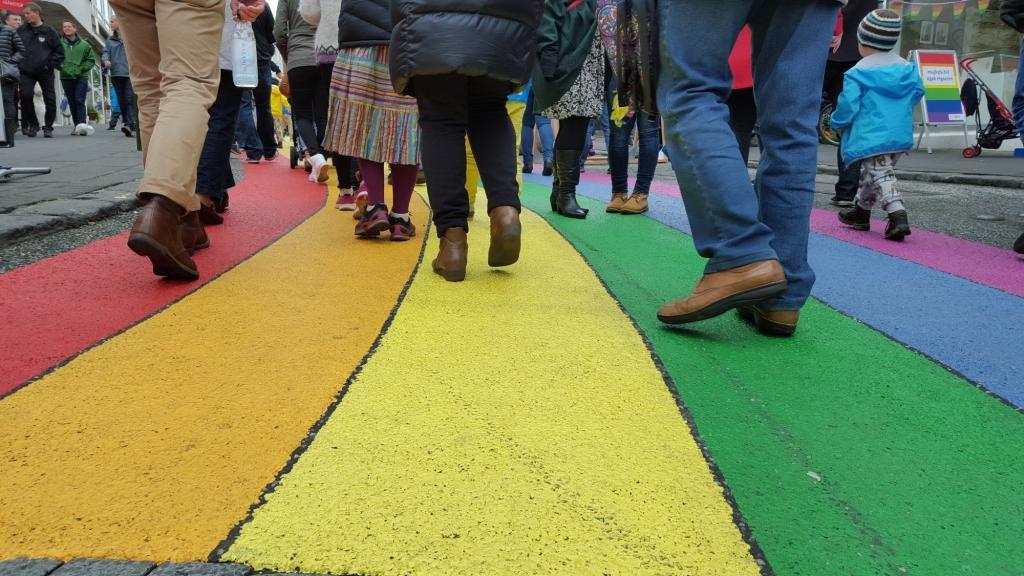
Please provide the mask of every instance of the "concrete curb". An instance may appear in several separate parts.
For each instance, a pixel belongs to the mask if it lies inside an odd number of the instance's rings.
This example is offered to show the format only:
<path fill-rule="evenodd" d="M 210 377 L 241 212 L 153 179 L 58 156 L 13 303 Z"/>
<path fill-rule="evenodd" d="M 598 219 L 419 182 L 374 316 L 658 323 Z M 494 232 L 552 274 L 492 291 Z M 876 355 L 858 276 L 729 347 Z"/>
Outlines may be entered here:
<path fill-rule="evenodd" d="M 914 181 L 967 185 L 985 187 L 993 187 L 1017 189 L 1024 189 L 1024 178 L 989 175 L 953 173 L 908 171 L 898 169 L 897 174 L 900 179 Z M 838 170 L 835 166 L 825 165 L 818 165 L 818 174 L 838 175 Z M 750 162 L 750 168 L 756 168 L 758 163 Z"/>
<path fill-rule="evenodd" d="M 236 564 L 202 563 L 169 563 L 157 564 L 147 561 L 138 561 L 95 559 L 75 559 L 65 563 L 56 560 L 19 558 L 0 562 L 0 576 L 248 576 L 258 574 L 262 576 L 307 576 L 299 573 L 280 573 L 258 572 L 248 566 Z"/>
<path fill-rule="evenodd" d="M 134 210 L 137 206 L 135 196 L 136 183 L 129 182 L 98 190 L 70 198 L 52 200 L 18 208 L 8 213 L 0 214 L 0 247 L 6 247 L 25 240 L 45 235 L 56 231 L 79 227 L 117 214 Z"/>

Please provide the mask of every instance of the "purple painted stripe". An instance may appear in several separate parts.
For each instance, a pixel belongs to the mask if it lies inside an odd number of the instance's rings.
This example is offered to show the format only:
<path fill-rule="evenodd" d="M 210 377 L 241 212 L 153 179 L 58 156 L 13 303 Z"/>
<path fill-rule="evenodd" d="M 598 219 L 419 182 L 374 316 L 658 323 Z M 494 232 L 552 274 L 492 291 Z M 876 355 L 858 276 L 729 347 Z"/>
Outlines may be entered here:
<path fill-rule="evenodd" d="M 887 241 L 880 235 L 886 224 L 881 220 L 873 220 L 873 232 L 858 232 L 841 225 L 832 211 L 814 208 L 811 219 L 812 231 L 825 235 L 975 282 L 1019 296 L 1024 296 L 1024 261 L 1010 250 L 964 240 L 925 230 L 917 229 L 902 243 Z M 654 182 L 650 190 L 656 194 L 678 197 L 680 192 L 676 185 L 662 182 Z M 611 183 L 607 175 L 584 172 L 580 177 L 588 182 Z"/>

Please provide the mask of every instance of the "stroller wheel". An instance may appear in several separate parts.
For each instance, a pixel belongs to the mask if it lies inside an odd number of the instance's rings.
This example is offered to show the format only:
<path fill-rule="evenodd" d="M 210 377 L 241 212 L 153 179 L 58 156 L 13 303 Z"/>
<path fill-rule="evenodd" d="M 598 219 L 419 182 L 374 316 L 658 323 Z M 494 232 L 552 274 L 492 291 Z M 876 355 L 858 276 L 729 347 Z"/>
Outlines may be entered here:
<path fill-rule="evenodd" d="M 295 146 L 291 146 L 290 149 L 290 168 L 295 169 L 298 165 L 298 161 L 299 157 L 298 152 Z"/>
<path fill-rule="evenodd" d="M 973 158 L 978 155 L 974 147 L 968 147 L 962 150 L 962 154 L 964 158 Z"/>

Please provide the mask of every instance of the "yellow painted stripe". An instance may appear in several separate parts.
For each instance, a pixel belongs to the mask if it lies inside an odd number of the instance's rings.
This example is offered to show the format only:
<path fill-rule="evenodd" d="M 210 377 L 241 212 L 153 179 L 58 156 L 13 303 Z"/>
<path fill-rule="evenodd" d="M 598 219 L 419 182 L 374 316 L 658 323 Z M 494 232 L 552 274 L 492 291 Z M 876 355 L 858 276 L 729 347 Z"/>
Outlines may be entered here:
<path fill-rule="evenodd" d="M 537 215 L 525 214 L 524 261 L 507 271 L 486 271 L 486 222 L 472 226 L 470 276 L 463 284 L 448 284 L 422 266 L 388 333 L 316 439 L 242 531 L 223 559 L 274 570 L 385 575 L 410 574 L 592 574 L 755 575 L 759 570 L 731 517 L 732 513 L 640 336 L 579 255 Z M 432 239 L 428 259 L 436 249 Z"/>
<path fill-rule="evenodd" d="M 356 241 L 351 215 L 333 210 L 333 194 L 326 208 L 277 243 L 170 308 L 83 355 L 48 376 L 0 402 L 0 557 L 101 557 L 185 561 L 204 559 L 245 515 L 328 406 L 377 337 L 418 259 L 423 241 L 404 243 Z M 412 210 L 422 230 L 429 210 L 417 200 Z"/>

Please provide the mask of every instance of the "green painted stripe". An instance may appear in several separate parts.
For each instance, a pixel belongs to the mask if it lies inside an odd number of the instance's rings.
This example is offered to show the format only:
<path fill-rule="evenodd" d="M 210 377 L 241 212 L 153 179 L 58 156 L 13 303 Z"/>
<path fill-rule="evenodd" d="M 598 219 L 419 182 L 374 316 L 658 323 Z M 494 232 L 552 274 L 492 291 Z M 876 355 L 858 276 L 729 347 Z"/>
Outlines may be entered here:
<path fill-rule="evenodd" d="M 688 237 L 647 218 L 605 215 L 602 204 L 580 199 L 591 211 L 588 220 L 578 221 L 553 216 L 546 207 L 547 190 L 527 183 L 523 202 L 549 219 L 590 262 L 650 340 L 689 410 L 771 565 L 780 576 L 807 574 L 835 576 L 889 574 L 1006 576 L 1019 574 L 1024 546 L 1024 460 L 1021 456 L 1024 417 L 926 358 L 814 300 L 804 310 L 799 334 L 791 340 L 761 337 L 731 314 L 684 329 L 667 329 L 655 319 L 658 304 L 685 294 L 698 278 L 703 266 Z M 881 289 L 879 305 L 887 298 Z"/>
<path fill-rule="evenodd" d="M 960 91 L 956 88 L 938 88 L 930 87 L 926 89 L 926 96 L 929 100 L 960 101 Z"/>

